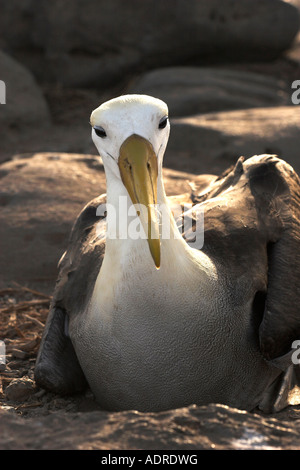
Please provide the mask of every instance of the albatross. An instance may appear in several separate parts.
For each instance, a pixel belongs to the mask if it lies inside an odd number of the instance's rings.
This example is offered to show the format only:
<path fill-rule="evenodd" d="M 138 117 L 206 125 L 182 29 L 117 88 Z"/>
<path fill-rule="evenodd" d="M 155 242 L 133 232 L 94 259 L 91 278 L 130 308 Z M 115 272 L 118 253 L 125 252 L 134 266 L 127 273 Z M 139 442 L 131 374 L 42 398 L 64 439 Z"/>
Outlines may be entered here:
<path fill-rule="evenodd" d="M 192 204 L 177 219 L 172 208 L 173 200 L 165 194 L 162 167 L 170 130 L 167 105 L 159 99 L 144 95 L 124 95 L 103 103 L 91 113 L 92 138 L 102 159 L 106 176 L 107 192 L 88 203 L 76 219 L 70 235 L 68 247 L 59 263 L 59 272 L 35 367 L 36 385 L 56 393 L 68 394 L 80 391 L 89 386 L 99 404 L 107 410 L 123 410 L 158 411 L 196 404 L 220 403 L 246 410 L 260 409 L 266 412 L 278 411 L 288 405 L 289 394 L 299 377 L 294 345 L 300 338 L 299 291 L 300 259 L 300 184 L 298 176 L 288 163 L 274 155 L 262 155 L 240 160 L 220 176 L 197 177 L 185 201 Z M 204 216 L 204 243 L 200 248 L 187 241 L 202 213 Z M 185 232 L 180 228 L 185 216 L 194 223 Z M 141 227 L 130 234 L 130 225 L 139 221 Z M 168 223 L 169 236 L 162 236 L 163 230 Z M 160 207 L 164 207 L 164 218 L 160 213 Z"/>

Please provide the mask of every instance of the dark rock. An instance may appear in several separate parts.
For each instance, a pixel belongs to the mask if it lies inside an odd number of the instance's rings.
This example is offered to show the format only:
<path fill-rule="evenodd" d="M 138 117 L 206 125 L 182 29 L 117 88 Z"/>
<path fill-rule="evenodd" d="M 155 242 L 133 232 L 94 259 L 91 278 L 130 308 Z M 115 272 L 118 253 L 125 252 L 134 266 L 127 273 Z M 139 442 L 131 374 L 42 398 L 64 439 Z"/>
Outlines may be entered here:
<path fill-rule="evenodd" d="M 171 134 L 164 161 L 164 165 L 170 168 L 197 173 L 209 173 L 218 174 L 234 163 L 242 155 L 247 158 L 264 153 L 276 154 L 292 165 L 296 171 L 300 174 L 300 163 L 299 152 L 300 144 L 299 121 L 299 106 L 282 106 L 278 107 L 251 109 L 207 114 L 175 119 L 171 123 Z"/>
<path fill-rule="evenodd" d="M 31 396 L 35 390 L 35 385 L 34 381 L 33 381 L 28 378 L 14 378 L 5 389 L 5 395 L 8 400 L 15 402 L 23 402 L 27 400 Z"/>
<path fill-rule="evenodd" d="M 147 94 L 159 98 L 169 104 L 170 117 L 186 116 L 194 114 L 230 110 L 272 106 L 289 105 L 291 101 L 290 96 L 290 89 L 279 80 L 272 77 L 244 71 L 219 68 L 193 67 L 169 67 L 148 72 L 137 80 L 127 91 L 131 93 Z"/>
<path fill-rule="evenodd" d="M 50 126 L 50 113 L 45 99 L 42 92 L 31 73 L 25 67 L 3 52 L 0 51 L 0 79 L 5 83 L 4 90 L 5 104 L 0 105 L 0 127 L 1 151 L 7 147 L 13 146 L 20 133 L 24 134 L 34 127 L 38 126 L 40 131 Z"/>
<path fill-rule="evenodd" d="M 78 86 L 91 85 L 101 87 L 128 76 L 141 69 L 148 70 L 153 67 L 220 61 L 272 59 L 290 47 L 299 27 L 299 19 L 296 8 L 279 0 L 202 0 L 178 1 L 174 4 L 173 0 L 158 2 L 154 0 L 134 1 L 125 3 L 121 0 L 112 0 L 108 2 L 72 0 L 54 0 L 50 3 L 46 0 L 29 0 L 21 3 L 17 0 L 6 1 L 0 0 L 1 13 L 0 24 L 4 46 L 32 69 L 37 77 L 47 81 L 55 81 L 68 85 Z"/>
<path fill-rule="evenodd" d="M 299 31 L 293 43 L 291 48 L 287 52 L 286 56 L 299 64 L 300 64 L 300 33 Z M 299 15 L 300 13 L 300 0 L 289 0 L 289 3 L 293 5 L 293 6 L 297 8 Z"/>
<path fill-rule="evenodd" d="M 71 226 L 77 215 L 86 203 L 100 192 L 105 192 L 105 178 L 101 163 L 94 157 L 86 155 L 58 154 L 43 154 L 29 155 L 0 165 L 5 174 L 1 181 L 1 247 L 0 259 L 2 283 L 12 280 L 30 285 L 34 284 L 40 288 L 54 281 L 57 275 L 56 266 L 66 246 Z"/>
<path fill-rule="evenodd" d="M 1 106 L 0 121 L 0 125 L 3 130 L 11 127 L 17 129 L 26 126 L 38 125 L 42 127 L 50 124 L 50 115 L 47 104 L 42 92 L 31 73 L 25 67 L 3 52 L 0 51 L 0 79 L 6 84 L 6 104 Z"/>

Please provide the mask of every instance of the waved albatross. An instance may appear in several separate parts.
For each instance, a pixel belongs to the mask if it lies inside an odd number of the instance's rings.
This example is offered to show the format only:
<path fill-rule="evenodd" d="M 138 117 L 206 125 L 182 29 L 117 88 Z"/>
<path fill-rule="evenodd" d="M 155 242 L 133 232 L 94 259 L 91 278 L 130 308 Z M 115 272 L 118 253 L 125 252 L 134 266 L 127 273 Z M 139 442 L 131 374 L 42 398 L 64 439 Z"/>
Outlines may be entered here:
<path fill-rule="evenodd" d="M 170 129 L 167 104 L 158 99 L 144 95 L 125 95 L 108 101 L 93 111 L 91 116 L 92 138 L 103 160 L 107 184 L 107 193 L 93 200 L 84 207 L 74 224 L 67 249 L 59 264 L 59 274 L 36 363 L 35 374 L 37 385 L 57 393 L 73 393 L 84 389 L 88 384 L 101 406 L 109 410 L 136 409 L 142 411 L 157 411 L 195 404 L 220 403 L 247 410 L 257 407 L 267 412 L 278 411 L 287 405 L 287 394 L 297 379 L 297 366 L 292 361 L 293 341 L 300 339 L 299 291 L 300 257 L 300 189 L 299 178 L 290 165 L 273 155 L 262 155 L 238 160 L 235 166 L 219 176 L 196 178 L 189 200 L 194 205 L 185 214 L 194 224 L 204 212 L 204 243 L 201 249 L 193 247 L 179 226 L 185 215 L 174 218 L 172 210 L 172 198 L 167 198 L 163 185 L 162 164 Z M 129 222 L 140 221 L 142 236 L 125 236 L 117 222 L 133 205 L 136 218 Z M 169 220 L 169 236 L 161 236 L 165 221 Z M 160 217 L 156 207 L 166 207 L 167 217 Z M 191 236 L 194 229 L 192 224 L 189 228 Z"/>

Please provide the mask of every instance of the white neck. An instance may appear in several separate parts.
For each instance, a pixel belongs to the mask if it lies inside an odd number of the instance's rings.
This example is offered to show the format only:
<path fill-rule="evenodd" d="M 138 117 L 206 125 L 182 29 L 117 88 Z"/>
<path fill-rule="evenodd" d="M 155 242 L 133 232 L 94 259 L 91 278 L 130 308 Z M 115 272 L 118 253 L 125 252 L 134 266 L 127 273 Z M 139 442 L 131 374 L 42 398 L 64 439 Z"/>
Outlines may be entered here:
<path fill-rule="evenodd" d="M 135 297 L 137 290 L 142 297 L 142 301 L 151 309 L 152 295 L 156 295 L 157 291 L 164 292 L 163 296 L 173 299 L 178 290 L 185 292 L 189 299 L 194 296 L 199 297 L 199 293 L 204 293 L 202 297 L 212 298 L 207 293 L 212 291 L 217 275 L 216 269 L 212 261 L 202 251 L 191 248 L 181 236 L 171 212 L 164 189 L 161 176 L 159 179 L 157 199 L 158 204 L 166 204 L 169 209 L 171 220 L 169 238 L 161 238 L 161 261 L 160 270 L 156 269 L 150 251 L 147 239 L 115 238 L 110 238 L 111 224 L 109 209 L 113 208 L 112 212 L 119 215 L 119 195 L 126 197 L 129 204 L 129 196 L 121 181 L 111 174 L 107 174 L 107 202 L 108 206 L 107 211 L 107 235 L 104 259 L 97 278 L 90 304 L 91 313 L 97 316 L 100 309 L 107 320 L 111 318 L 112 310 L 118 305 L 115 312 L 116 315 L 122 311 L 122 306 L 125 298 L 129 303 L 129 308 L 138 308 Z M 182 296 L 182 302 L 187 302 L 191 301 Z"/>
<path fill-rule="evenodd" d="M 132 221 L 132 217 L 127 218 L 128 208 L 133 205 L 127 191 L 120 179 L 109 171 L 106 171 L 107 177 L 107 229 L 106 251 L 105 256 L 109 258 L 112 254 L 111 250 L 114 250 L 114 259 L 116 250 L 119 252 L 119 260 L 122 260 L 123 256 L 128 256 L 130 252 L 135 253 L 137 249 L 142 252 L 147 254 L 143 262 L 150 263 L 155 268 L 150 253 L 147 240 L 128 237 L 129 226 Z M 181 253 L 191 250 L 182 237 L 172 214 L 164 187 L 160 168 L 158 176 L 157 203 L 159 208 L 163 208 L 163 220 L 168 226 L 161 239 L 162 261 L 166 251 L 172 253 L 172 250 L 177 250 L 173 252 L 176 257 Z M 140 220 L 136 214 L 136 225 L 140 226 Z M 118 221 L 120 220 L 124 221 L 125 216 L 125 222 L 119 226 Z M 133 215 L 133 210 L 129 215 Z"/>
<path fill-rule="evenodd" d="M 126 189 L 121 181 L 109 169 L 106 169 L 107 183 L 107 232 L 105 255 L 101 270 L 102 272 L 113 269 L 114 272 L 125 271 L 130 271 L 134 272 L 137 264 L 142 267 L 145 271 L 150 270 L 155 272 L 156 270 L 149 248 L 148 243 L 146 239 L 133 239 L 126 236 L 128 225 L 121 233 L 115 229 L 115 217 L 118 221 L 121 213 L 121 216 L 127 208 L 123 205 L 130 207 L 132 204 Z M 163 184 L 162 171 L 160 166 L 158 177 L 157 202 L 159 207 L 163 206 L 168 213 L 170 222 L 169 231 L 170 237 L 163 236 L 161 239 L 161 265 L 160 270 L 161 274 L 166 273 L 175 267 L 189 270 L 192 264 L 198 270 L 208 273 L 214 271 L 214 266 L 207 256 L 203 253 L 190 247 L 183 238 L 176 224 L 170 208 Z M 121 196 L 122 203 L 120 206 L 120 197 Z"/>
<path fill-rule="evenodd" d="M 97 278 L 90 304 L 91 312 L 97 316 L 100 309 L 107 319 L 110 318 L 113 306 L 119 305 L 114 314 L 122 311 L 122 302 L 127 299 L 131 308 L 138 308 L 134 296 L 136 292 L 143 293 L 142 298 L 149 308 L 151 308 L 151 295 L 155 296 L 157 291 L 162 291 L 171 300 L 178 291 L 185 292 L 188 298 L 195 296 L 199 298 L 199 293 L 204 293 L 202 297 L 212 298 L 207 293 L 212 291 L 214 283 L 218 276 L 215 266 L 208 256 L 201 251 L 191 248 L 181 236 L 171 212 L 164 189 L 161 176 L 158 177 L 158 183 L 157 200 L 158 204 L 166 204 L 169 209 L 171 221 L 169 238 L 161 238 L 161 262 L 160 269 L 156 269 L 150 251 L 147 239 L 111 238 L 111 218 L 114 214 L 119 215 L 119 196 L 123 196 L 130 205 L 129 196 L 121 181 L 113 175 L 107 172 L 107 178 L 107 235 L 104 259 Z M 188 305 L 188 300 L 182 297 L 182 303 L 186 300 Z"/>

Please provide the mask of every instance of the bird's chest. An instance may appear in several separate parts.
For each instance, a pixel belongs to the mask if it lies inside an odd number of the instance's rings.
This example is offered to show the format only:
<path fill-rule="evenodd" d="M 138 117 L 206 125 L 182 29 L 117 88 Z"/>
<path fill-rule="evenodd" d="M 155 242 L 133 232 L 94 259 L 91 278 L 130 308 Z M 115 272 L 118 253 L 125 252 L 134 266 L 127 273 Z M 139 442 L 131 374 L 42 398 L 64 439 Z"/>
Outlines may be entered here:
<path fill-rule="evenodd" d="M 173 342 L 176 336 L 178 347 L 180 343 L 179 333 L 181 332 L 181 338 L 194 336 L 195 328 L 199 329 L 204 322 L 207 324 L 212 316 L 210 299 L 212 295 L 208 296 L 199 279 L 192 280 L 182 273 L 168 273 L 168 278 L 157 272 L 152 274 L 136 271 L 134 279 L 126 276 L 120 277 L 119 281 L 104 287 L 97 285 L 90 304 L 85 328 L 87 332 L 96 331 L 99 339 L 101 338 L 107 349 L 115 347 L 127 352 L 132 351 L 134 355 L 138 348 L 145 352 L 145 348 L 153 350 L 157 347 L 161 347 Z"/>
<path fill-rule="evenodd" d="M 100 404 L 107 409 L 124 409 L 137 408 L 145 411 L 186 405 L 192 403 L 204 403 L 223 400 L 234 403 L 243 388 L 252 386 L 253 377 L 249 371 L 249 364 L 255 364 L 261 366 L 261 356 L 255 345 L 249 314 L 251 299 L 244 301 L 245 306 L 236 308 L 230 301 L 225 288 L 217 279 L 205 278 L 186 269 L 170 269 L 166 272 L 162 270 L 153 272 L 136 268 L 134 277 L 120 271 L 111 278 L 103 271 L 103 278 L 98 277 L 93 296 L 84 317 L 72 318 L 70 324 L 70 335 L 80 363 L 92 390 Z"/>
<path fill-rule="evenodd" d="M 118 285 L 106 285 L 106 292 L 96 289 L 84 322 L 81 320 L 80 325 L 74 320 L 71 326 L 71 337 L 81 364 L 91 387 L 100 401 L 107 407 L 118 406 L 119 401 L 127 407 L 133 406 L 139 400 L 155 407 L 152 397 L 160 396 L 162 401 L 166 400 L 166 408 L 171 394 L 177 389 L 178 396 L 185 396 L 187 389 L 195 389 L 197 385 L 194 381 L 205 375 L 209 376 L 209 371 L 199 374 L 199 350 L 210 351 L 215 345 L 217 328 L 226 328 L 226 312 L 223 308 L 224 322 L 220 327 L 219 307 L 215 301 L 212 309 L 211 301 L 212 297 L 221 300 L 221 296 L 208 292 L 199 279 L 192 280 L 181 273 L 170 272 L 167 278 L 163 273 L 159 277 L 136 272 L 134 280 L 121 278 Z M 224 307 L 220 302 L 220 310 Z"/>

